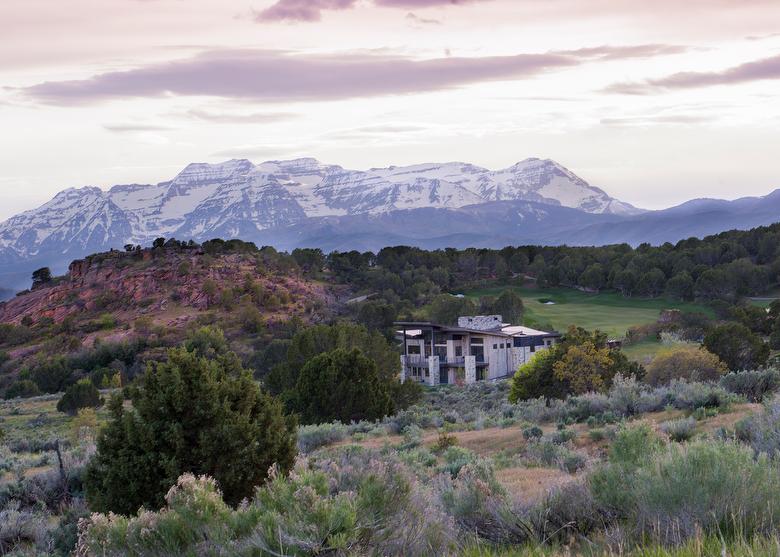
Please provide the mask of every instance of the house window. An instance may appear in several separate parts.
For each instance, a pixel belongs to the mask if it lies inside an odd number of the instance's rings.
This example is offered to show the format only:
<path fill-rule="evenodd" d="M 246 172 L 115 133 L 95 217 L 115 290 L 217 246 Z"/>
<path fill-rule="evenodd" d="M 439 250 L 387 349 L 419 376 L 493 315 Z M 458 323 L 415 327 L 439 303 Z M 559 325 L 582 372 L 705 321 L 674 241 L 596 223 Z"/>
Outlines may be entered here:
<path fill-rule="evenodd" d="M 462 357 L 463 355 L 463 353 L 462 346 L 458 345 L 459 346 L 455 346 L 455 356 L 458 357 Z"/>
<path fill-rule="evenodd" d="M 530 352 L 532 353 L 536 352 L 535 351 L 536 346 L 535 345 L 531 345 L 530 348 Z"/>
<path fill-rule="evenodd" d="M 503 343 L 501 343 L 500 346 L 501 349 L 504 349 L 505 348 L 505 344 Z"/>
<path fill-rule="evenodd" d="M 498 347 L 497 344 L 493 344 L 493 348 L 495 351 Z"/>
<path fill-rule="evenodd" d="M 410 355 L 420 355 L 420 346 L 418 345 L 408 345 L 407 348 L 407 353 Z"/>

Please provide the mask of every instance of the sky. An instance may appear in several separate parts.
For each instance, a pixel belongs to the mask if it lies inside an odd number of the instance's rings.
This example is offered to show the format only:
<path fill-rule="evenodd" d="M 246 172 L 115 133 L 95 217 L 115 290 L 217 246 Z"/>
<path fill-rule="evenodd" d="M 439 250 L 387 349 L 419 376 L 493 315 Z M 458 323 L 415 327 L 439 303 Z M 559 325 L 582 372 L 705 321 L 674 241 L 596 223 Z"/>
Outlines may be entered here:
<path fill-rule="evenodd" d="M 170 179 L 188 163 L 247 158 L 254 162 L 307 156 L 353 169 L 431 162 L 464 161 L 499 170 L 528 157 L 551 158 L 617 198 L 643 208 L 663 208 L 697 197 L 733 198 L 765 194 L 780 186 L 780 2 L 774 0 L 371 0 L 1 0 L 0 5 L 0 220 L 41 204 L 66 187 L 158 182 Z"/>

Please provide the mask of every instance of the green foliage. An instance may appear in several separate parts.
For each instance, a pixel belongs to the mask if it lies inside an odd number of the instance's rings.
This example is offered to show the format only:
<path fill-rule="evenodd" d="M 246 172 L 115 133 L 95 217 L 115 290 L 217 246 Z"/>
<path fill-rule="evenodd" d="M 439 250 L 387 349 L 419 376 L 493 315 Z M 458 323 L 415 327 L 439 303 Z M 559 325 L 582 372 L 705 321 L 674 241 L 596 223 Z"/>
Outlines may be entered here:
<path fill-rule="evenodd" d="M 769 346 L 765 343 L 747 327 L 738 323 L 727 323 L 713 328 L 705 335 L 703 345 L 711 352 L 715 354 L 725 363 L 729 370 L 734 371 L 756 369 L 766 364 L 770 351 Z"/>
<path fill-rule="evenodd" d="M 403 410 L 421 401 L 424 393 L 422 385 L 414 381 L 407 381 L 403 382 L 397 381 L 391 381 L 389 385 L 390 396 L 393 404 L 393 410 L 398 411 Z"/>
<path fill-rule="evenodd" d="M 298 430 L 298 437 L 297 439 L 299 451 L 304 454 L 310 453 L 320 447 L 332 444 L 341 441 L 347 437 L 348 433 L 348 427 L 340 422 L 334 422 L 330 423 L 312 424 L 301 426 Z"/>
<path fill-rule="evenodd" d="M 315 555 L 452 555 L 457 546 L 453 521 L 431 495 L 430 489 L 422 485 L 402 464 L 390 459 L 381 462 L 375 454 L 349 453 L 338 459 L 324 459 L 319 462 L 300 460 L 290 477 L 275 473 L 266 484 L 258 489 L 246 505 L 233 509 L 226 504 L 214 480 L 189 474 L 181 476 L 166 497 L 166 507 L 158 513 L 143 512 L 137 516 L 93 515 L 82 527 L 77 550 L 78 555 L 137 556 L 156 554 L 177 555 L 211 554 L 210 547 L 217 552 L 236 556 L 281 555 L 301 557 Z"/>
<path fill-rule="evenodd" d="M 52 281 L 52 273 L 48 267 L 44 267 L 34 271 L 32 274 L 32 287 L 35 288 L 39 287 Z"/>
<path fill-rule="evenodd" d="M 542 429 L 537 426 L 530 426 L 522 430 L 522 435 L 525 440 L 537 439 L 542 437 L 543 433 Z"/>
<path fill-rule="evenodd" d="M 647 367 L 645 379 L 650 385 L 660 385 L 669 383 L 672 379 L 685 379 L 689 381 L 716 381 L 727 371 L 727 367 L 717 356 L 705 349 L 691 345 L 681 345 L 659 352 Z"/>
<path fill-rule="evenodd" d="M 437 441 L 433 448 L 433 452 L 442 453 L 446 451 L 451 447 L 457 446 L 457 439 L 454 435 L 448 434 L 445 430 L 440 430 L 437 437 Z"/>
<path fill-rule="evenodd" d="M 274 367 L 265 379 L 265 384 L 271 392 L 288 400 L 294 398 L 294 392 L 301 369 L 306 363 L 317 355 L 337 349 L 351 350 L 357 348 L 376 363 L 380 377 L 385 384 L 395 381 L 399 370 L 398 355 L 382 334 L 376 331 L 369 332 L 365 327 L 348 323 L 337 323 L 333 325 L 318 325 L 302 329 L 295 334 L 289 343 L 284 361 Z"/>
<path fill-rule="evenodd" d="M 660 429 L 669 436 L 672 441 L 681 442 L 690 440 L 694 434 L 696 424 L 696 420 L 692 417 L 688 417 L 664 422 L 660 425 Z"/>
<path fill-rule="evenodd" d="M 97 452 L 87 470 L 85 481 L 88 499 L 92 508 L 101 511 L 132 513 L 140 507 L 159 508 L 170 485 L 183 473 L 209 474 L 215 477 L 229 502 L 235 504 L 252 493 L 253 487 L 265 481 L 270 466 L 276 463 L 281 471 L 289 469 L 295 455 L 295 422 L 283 416 L 280 403 L 261 391 L 248 373 L 217 360 L 209 360 L 184 349 L 170 349 L 166 362 L 150 364 L 132 398 L 133 409 L 123 409 L 121 397 L 114 397 L 110 403 L 111 420 L 98 437 Z"/>
<path fill-rule="evenodd" d="M 103 405 L 103 401 L 98 390 L 90 380 L 86 379 L 82 379 L 69 387 L 57 403 L 57 411 L 74 415 L 82 408 L 96 408 Z"/>
<path fill-rule="evenodd" d="M 479 309 L 480 313 L 495 315 L 501 315 L 504 321 L 509 323 L 516 324 L 522 323 L 524 311 L 524 307 L 522 299 L 514 290 L 508 289 L 504 289 L 498 297 L 485 297 L 480 299 L 480 305 Z M 466 312 L 459 315 L 468 315 Z"/>
<path fill-rule="evenodd" d="M 34 337 L 34 333 L 28 326 L 20 325 L 16 325 L 8 323 L 0 323 L 0 345 L 10 346 L 14 346 L 26 343 Z"/>
<path fill-rule="evenodd" d="M 429 317 L 431 321 L 446 325 L 455 325 L 459 316 L 474 315 L 476 312 L 476 306 L 472 300 L 447 294 L 441 294 L 433 299 L 429 308 Z"/>
<path fill-rule="evenodd" d="M 777 393 L 780 389 L 780 370 L 770 368 L 761 370 L 737 372 L 732 372 L 722 377 L 719 384 L 729 391 L 745 397 L 752 402 L 762 402 L 768 394 Z"/>
<path fill-rule="evenodd" d="M 379 419 L 390 412 L 392 405 L 386 382 L 382 381 L 375 362 L 365 356 L 357 348 L 350 351 L 337 349 L 316 356 L 306 363 L 301 370 L 296 386 L 296 406 L 304 423 L 314 423 L 338 420 L 344 423 L 354 421 Z"/>
<path fill-rule="evenodd" d="M 304 274 L 312 276 L 318 276 L 325 264 L 325 257 L 322 250 L 309 248 L 297 248 L 290 253 L 292 257 L 298 265 L 304 272 Z"/>
<path fill-rule="evenodd" d="M 379 301 L 369 301 L 360 304 L 357 311 L 356 319 L 358 323 L 363 325 L 369 330 L 388 331 L 392 326 L 397 317 L 397 309 L 391 304 Z"/>
<path fill-rule="evenodd" d="M 755 459 L 751 450 L 732 443 L 719 441 L 695 441 L 690 443 L 670 445 L 667 450 L 658 452 L 633 471 L 624 470 L 622 486 L 626 491 L 621 496 L 607 501 L 618 516 L 623 517 L 627 526 L 633 529 L 636 539 L 650 540 L 666 544 L 679 544 L 702 533 L 719 535 L 725 538 L 743 538 L 775 530 L 780 522 L 780 515 L 774 503 L 780 495 L 780 470 L 763 456 Z M 597 501 L 604 502 L 605 486 L 592 483 Z"/>
<path fill-rule="evenodd" d="M 62 392 L 72 381 L 73 372 L 63 356 L 58 356 L 39 363 L 33 366 L 29 371 L 29 377 L 38 387 L 42 392 L 51 393 Z"/>
<path fill-rule="evenodd" d="M 640 365 L 630 361 L 619 349 L 608 348 L 606 335 L 598 331 L 590 333 L 581 328 L 570 327 L 561 342 L 548 349 L 538 352 L 526 363 L 521 366 L 512 378 L 509 400 L 513 402 L 541 397 L 550 398 L 562 398 L 573 392 L 581 393 L 591 390 L 603 391 L 608 389 L 617 375 L 640 377 L 644 374 L 644 370 Z"/>
<path fill-rule="evenodd" d="M 223 356 L 229 352 L 229 346 L 222 330 L 218 328 L 209 326 L 204 326 L 190 332 L 184 342 L 184 346 L 187 351 L 193 352 L 199 356 L 204 358 L 213 359 L 219 356 Z"/>
<path fill-rule="evenodd" d="M 541 397 L 548 398 L 563 398 L 569 391 L 569 386 L 554 375 L 553 367 L 559 357 L 556 350 L 545 350 L 536 353 L 529 361 L 521 366 L 511 380 L 511 389 L 509 395 L 510 402 L 515 403 L 519 401 Z"/>
<path fill-rule="evenodd" d="M 41 391 L 33 381 L 22 379 L 14 382 L 7 388 L 4 396 L 6 399 L 21 398 L 27 398 L 40 395 Z"/>

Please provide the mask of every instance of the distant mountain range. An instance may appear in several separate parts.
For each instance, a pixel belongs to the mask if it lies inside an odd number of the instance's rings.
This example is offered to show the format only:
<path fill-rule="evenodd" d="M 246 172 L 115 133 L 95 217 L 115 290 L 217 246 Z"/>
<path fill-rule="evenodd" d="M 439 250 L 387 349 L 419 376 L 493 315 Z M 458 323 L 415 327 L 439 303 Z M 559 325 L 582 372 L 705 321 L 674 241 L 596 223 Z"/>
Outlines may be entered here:
<path fill-rule="evenodd" d="M 0 286 L 19 287 L 26 285 L 30 270 L 45 264 L 60 272 L 70 260 L 130 243 L 146 245 L 159 236 L 182 239 L 239 238 L 284 249 L 306 246 L 333 249 L 379 250 L 382 246 L 404 244 L 425 247 L 499 247 L 511 244 L 554 244 L 587 245 L 675 241 L 692 236 L 701 236 L 733 228 L 748 228 L 780 220 L 780 191 L 764 197 L 727 201 L 704 199 L 691 201 L 664 211 L 645 211 L 615 199 L 554 161 L 531 158 L 497 172 L 466 163 L 426 164 L 355 171 L 307 158 L 254 164 L 247 160 L 232 160 L 218 164 L 190 164 L 172 180 L 154 185 L 116 185 L 107 191 L 94 187 L 64 190 L 43 206 L 20 214 L 0 224 Z"/>

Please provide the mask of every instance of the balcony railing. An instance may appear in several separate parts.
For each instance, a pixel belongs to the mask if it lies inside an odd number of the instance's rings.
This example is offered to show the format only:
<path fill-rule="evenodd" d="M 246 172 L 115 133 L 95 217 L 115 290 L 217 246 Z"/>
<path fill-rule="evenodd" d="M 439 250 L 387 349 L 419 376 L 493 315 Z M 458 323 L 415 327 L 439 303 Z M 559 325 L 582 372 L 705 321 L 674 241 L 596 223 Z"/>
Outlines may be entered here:
<path fill-rule="evenodd" d="M 424 367 L 428 367 L 429 363 L 428 356 L 416 355 L 405 355 L 407 366 Z M 441 366 L 465 366 L 465 356 L 456 356 L 445 358 L 440 357 L 439 362 Z M 479 365 L 487 364 L 483 355 L 477 355 L 475 358 L 475 363 Z"/>
<path fill-rule="evenodd" d="M 420 355 L 406 355 L 406 361 L 407 365 L 411 366 L 420 367 L 428 367 L 428 358 L 424 356 Z"/>

